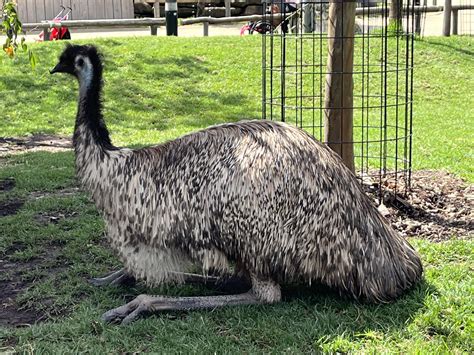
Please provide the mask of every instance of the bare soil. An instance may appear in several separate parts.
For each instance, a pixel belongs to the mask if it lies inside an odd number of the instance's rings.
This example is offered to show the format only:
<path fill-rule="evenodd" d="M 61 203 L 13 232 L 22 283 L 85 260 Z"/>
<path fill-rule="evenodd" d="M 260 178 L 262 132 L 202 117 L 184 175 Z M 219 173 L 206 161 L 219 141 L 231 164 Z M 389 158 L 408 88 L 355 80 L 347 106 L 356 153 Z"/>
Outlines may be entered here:
<path fill-rule="evenodd" d="M 36 262 L 19 263 L 15 262 L 10 262 L 2 257 L 0 260 L 0 272 L 3 276 L 0 280 L 0 288 L 3 292 L 0 292 L 0 326 L 14 326 L 18 327 L 31 325 L 42 320 L 43 316 L 41 313 L 33 309 L 23 309 L 19 308 L 16 302 L 16 297 L 30 286 L 30 282 L 23 281 L 21 275 L 27 270 L 35 267 Z"/>
<path fill-rule="evenodd" d="M 54 135 L 42 134 L 35 134 L 30 136 L 18 138 L 0 137 L 0 157 L 6 155 L 22 153 L 29 151 L 39 151 L 39 150 L 52 152 L 69 150 L 72 149 L 72 141 L 70 137 L 66 137 Z"/>
<path fill-rule="evenodd" d="M 17 213 L 19 209 L 23 206 L 24 202 L 24 201 L 16 199 L 13 199 L 1 202 L 0 203 L 0 217 L 4 217 L 9 215 L 13 215 Z"/>
<path fill-rule="evenodd" d="M 36 222 L 42 225 L 55 224 L 59 223 L 60 221 L 65 219 L 72 218 L 78 215 L 78 213 L 76 212 L 68 212 L 64 213 L 60 212 L 53 212 L 43 213 L 43 212 L 33 216 L 36 221 Z"/>
<path fill-rule="evenodd" d="M 474 186 L 447 172 L 441 171 L 417 171 L 412 174 L 411 189 L 406 196 L 395 196 L 391 194 L 386 194 L 384 199 L 385 205 L 378 208 L 396 230 L 404 236 L 415 237 L 436 242 L 453 239 L 472 239 L 474 235 Z M 387 193 L 393 186 L 391 186 L 388 182 L 385 187 Z"/>
<path fill-rule="evenodd" d="M 24 262 L 16 262 L 9 260 L 11 255 L 18 251 L 24 250 L 27 246 L 22 243 L 16 243 L 9 247 L 4 254 L 0 258 L 0 291 L 0 326 L 26 327 L 38 323 L 47 319 L 51 316 L 51 312 L 46 313 L 42 308 L 53 303 L 51 299 L 46 298 L 41 301 L 37 308 L 29 308 L 18 304 L 17 297 L 44 277 L 41 273 L 33 276 L 27 274 L 35 270 L 47 270 L 46 274 L 50 276 L 65 270 L 67 263 L 58 259 L 58 251 L 61 246 L 62 240 L 57 243 L 54 242 L 47 246 L 41 256 L 29 260 Z M 56 265 L 51 268 L 51 264 Z"/>
<path fill-rule="evenodd" d="M 8 178 L 6 179 L 0 180 L 0 192 L 6 192 L 12 190 L 15 186 L 16 184 L 14 179 L 12 178 Z"/>

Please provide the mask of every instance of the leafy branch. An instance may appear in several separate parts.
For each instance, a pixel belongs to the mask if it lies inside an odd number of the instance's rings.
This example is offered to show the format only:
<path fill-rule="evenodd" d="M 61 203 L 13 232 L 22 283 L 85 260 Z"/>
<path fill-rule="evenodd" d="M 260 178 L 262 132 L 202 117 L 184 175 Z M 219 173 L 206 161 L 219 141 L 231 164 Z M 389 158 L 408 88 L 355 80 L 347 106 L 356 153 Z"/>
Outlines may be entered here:
<path fill-rule="evenodd" d="M 2 24 L 0 28 L 0 32 L 4 32 L 6 35 L 6 39 L 3 45 L 3 50 L 12 60 L 20 49 L 24 52 L 28 53 L 28 56 L 31 67 L 35 68 L 37 59 L 33 51 L 29 48 L 25 42 L 25 36 L 18 40 L 18 36 L 22 31 L 22 24 L 18 17 L 16 9 L 16 4 L 14 0 L 3 0 L 2 20 Z"/>

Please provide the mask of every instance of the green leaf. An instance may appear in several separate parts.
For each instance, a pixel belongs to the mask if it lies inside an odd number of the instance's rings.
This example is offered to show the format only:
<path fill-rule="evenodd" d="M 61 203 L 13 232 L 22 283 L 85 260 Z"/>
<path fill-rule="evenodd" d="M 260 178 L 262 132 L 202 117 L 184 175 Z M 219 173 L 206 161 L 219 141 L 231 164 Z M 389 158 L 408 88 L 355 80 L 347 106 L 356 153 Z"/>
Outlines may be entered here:
<path fill-rule="evenodd" d="M 32 50 L 28 50 L 28 54 L 31 67 L 34 69 L 36 67 L 37 59 L 37 58 L 35 54 Z"/>
<path fill-rule="evenodd" d="M 24 38 L 26 37 L 22 37 L 21 42 L 21 47 L 24 52 L 26 52 L 28 49 L 28 47 L 26 43 L 25 42 L 26 39 Z"/>

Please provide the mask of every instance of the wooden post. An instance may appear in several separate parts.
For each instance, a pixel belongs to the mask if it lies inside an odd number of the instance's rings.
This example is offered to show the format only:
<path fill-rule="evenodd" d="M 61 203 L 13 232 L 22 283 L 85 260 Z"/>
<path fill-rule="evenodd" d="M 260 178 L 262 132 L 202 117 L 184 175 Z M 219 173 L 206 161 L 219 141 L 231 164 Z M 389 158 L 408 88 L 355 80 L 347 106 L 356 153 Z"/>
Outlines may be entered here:
<path fill-rule="evenodd" d="M 205 37 L 209 36 L 209 22 L 203 22 L 203 36 L 207 36 Z"/>
<path fill-rule="evenodd" d="M 49 28 L 45 28 L 43 31 L 43 41 L 50 41 L 50 32 Z"/>
<path fill-rule="evenodd" d="M 458 11 L 457 9 L 453 9 L 452 12 L 452 34 L 454 35 L 458 35 Z"/>
<path fill-rule="evenodd" d="M 313 32 L 313 4 L 311 3 L 307 3 L 303 4 L 303 32 L 305 33 L 309 33 Z"/>
<path fill-rule="evenodd" d="M 154 4 L 153 5 L 154 17 L 156 18 L 160 18 L 161 14 L 160 13 L 160 2 L 159 0 L 155 0 Z"/>
<path fill-rule="evenodd" d="M 231 0 L 225 0 L 225 17 L 231 17 Z"/>
<path fill-rule="evenodd" d="M 445 0 L 444 7 L 443 26 L 443 36 L 450 36 L 451 22 L 451 18 L 452 4 L 451 0 Z"/>
<path fill-rule="evenodd" d="M 355 13 L 356 1 L 332 0 L 329 6 L 328 31 L 328 57 L 325 90 L 325 120 L 324 124 L 325 136 L 325 143 L 338 154 L 342 157 L 343 162 L 351 171 L 355 172 L 354 158 L 353 135 L 353 67 L 354 45 Z"/>
<path fill-rule="evenodd" d="M 155 18 L 159 18 L 160 16 L 160 4 L 158 0 L 156 0 L 153 5 L 154 16 Z M 157 35 L 157 32 L 158 26 L 150 26 L 151 31 L 151 35 Z"/>
<path fill-rule="evenodd" d="M 421 35 L 421 11 L 416 11 L 415 14 L 415 31 L 416 35 Z M 420 0 L 415 0 L 415 6 L 420 6 Z"/>
<path fill-rule="evenodd" d="M 402 0 L 391 0 L 389 12 L 389 21 L 390 25 L 394 24 L 396 25 L 394 25 L 397 30 L 400 30 L 402 27 Z"/>

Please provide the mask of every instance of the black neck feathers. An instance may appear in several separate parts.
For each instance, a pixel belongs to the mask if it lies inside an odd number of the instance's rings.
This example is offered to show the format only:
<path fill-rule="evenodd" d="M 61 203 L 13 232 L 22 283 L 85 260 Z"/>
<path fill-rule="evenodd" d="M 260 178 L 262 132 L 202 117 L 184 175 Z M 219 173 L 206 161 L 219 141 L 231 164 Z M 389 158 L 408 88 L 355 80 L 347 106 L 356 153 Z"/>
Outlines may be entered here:
<path fill-rule="evenodd" d="M 112 150 L 117 149 L 112 144 L 102 113 L 102 72 L 103 68 L 101 60 L 96 51 L 88 51 L 84 65 L 83 72 L 78 74 L 79 83 L 80 87 L 80 91 L 74 136 L 74 141 L 77 142 L 81 141 L 86 144 L 94 144 L 99 146 L 105 150 Z"/>

